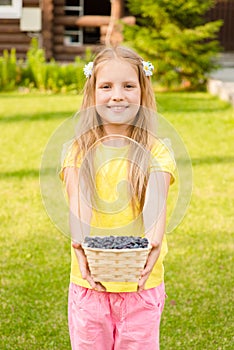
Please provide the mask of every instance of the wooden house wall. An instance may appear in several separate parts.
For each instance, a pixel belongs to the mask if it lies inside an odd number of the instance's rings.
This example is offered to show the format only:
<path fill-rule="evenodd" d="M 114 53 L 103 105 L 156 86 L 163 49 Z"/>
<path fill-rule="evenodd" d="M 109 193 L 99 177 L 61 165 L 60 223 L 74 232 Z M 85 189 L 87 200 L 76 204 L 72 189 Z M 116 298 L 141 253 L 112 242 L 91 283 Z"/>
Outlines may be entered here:
<path fill-rule="evenodd" d="M 64 32 L 66 26 L 75 25 L 76 17 L 66 15 L 64 10 L 65 0 L 23 0 L 23 7 L 40 7 L 42 10 L 42 30 L 39 36 L 40 42 L 45 49 L 47 59 L 54 58 L 59 61 L 73 61 L 75 56 L 83 54 L 87 46 L 92 48 L 95 51 L 100 45 L 85 44 L 80 46 L 70 46 L 64 44 Z M 25 58 L 32 37 L 30 33 L 20 32 L 20 19 L 0 19 L 0 55 L 2 55 L 4 49 L 10 50 L 13 46 L 16 50 L 18 58 Z M 219 34 L 219 39 L 225 51 L 234 51 L 234 0 L 218 0 L 214 8 L 209 11 L 206 17 L 209 20 L 223 19 L 224 23 Z M 85 7 L 85 15 L 97 15 L 101 16 L 110 14 L 110 0 L 90 1 L 84 1 Z M 121 0 L 123 5 L 121 16 L 125 15 L 129 15 L 125 1 Z"/>
<path fill-rule="evenodd" d="M 26 33 L 20 31 L 20 19 L 0 19 L 0 56 L 6 48 L 8 51 L 12 49 L 10 48 L 15 48 L 17 53 L 17 58 L 24 58 L 29 47 L 30 42 L 32 38 Z M 23 7 L 39 7 L 40 0 L 23 0 Z"/>
<path fill-rule="evenodd" d="M 226 51 L 234 51 L 234 0 L 218 0 L 215 6 L 208 11 L 207 16 L 207 20 L 212 21 L 214 21 L 218 19 L 222 19 L 223 20 L 223 24 L 220 30 L 218 38 L 225 52 Z"/>
<path fill-rule="evenodd" d="M 53 17 L 53 37 L 52 41 L 53 51 L 53 56 L 56 60 L 63 61 L 67 61 L 74 60 L 74 56 L 78 56 L 84 54 L 87 47 L 91 48 L 94 51 L 96 51 L 100 45 L 100 43 L 92 44 L 86 44 L 79 46 L 70 46 L 64 44 L 64 35 L 65 27 L 70 26 L 76 26 L 76 22 L 77 18 L 70 16 L 66 15 L 64 10 L 65 0 L 54 0 Z M 103 6 L 103 0 L 101 5 L 99 1 L 84 1 L 84 15 L 110 15 L 110 0 L 105 0 L 105 6 Z M 106 6 L 108 4 L 109 8 Z"/>
<path fill-rule="evenodd" d="M 53 57 L 57 60 L 62 61 L 66 61 L 73 60 L 75 55 L 76 56 L 81 54 L 85 51 L 83 46 L 66 46 L 64 43 L 64 33 L 66 24 L 71 26 L 75 24 L 75 17 L 65 15 L 64 4 L 65 6 L 65 0 L 54 0 L 53 17 L 53 36 L 52 34 Z"/>

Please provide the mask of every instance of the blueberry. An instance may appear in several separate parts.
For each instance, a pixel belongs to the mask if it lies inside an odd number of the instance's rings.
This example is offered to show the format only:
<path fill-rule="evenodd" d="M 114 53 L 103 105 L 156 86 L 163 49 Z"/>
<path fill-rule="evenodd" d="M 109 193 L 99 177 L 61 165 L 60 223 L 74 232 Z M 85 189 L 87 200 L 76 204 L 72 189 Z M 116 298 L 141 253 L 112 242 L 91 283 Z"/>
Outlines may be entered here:
<path fill-rule="evenodd" d="M 92 237 L 88 236 L 90 237 L 85 237 L 85 241 L 84 241 L 87 245 L 87 246 L 92 248 L 113 249 L 129 249 L 146 248 L 148 245 L 148 240 L 149 239 L 145 238 L 130 236 L 114 236 L 94 237 L 96 236 Z"/>

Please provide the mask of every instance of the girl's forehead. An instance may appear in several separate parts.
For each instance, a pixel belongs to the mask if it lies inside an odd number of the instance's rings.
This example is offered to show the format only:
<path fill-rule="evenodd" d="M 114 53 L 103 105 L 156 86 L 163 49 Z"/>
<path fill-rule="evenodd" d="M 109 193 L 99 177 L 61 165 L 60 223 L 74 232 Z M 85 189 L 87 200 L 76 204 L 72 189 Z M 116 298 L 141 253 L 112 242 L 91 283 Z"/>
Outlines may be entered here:
<path fill-rule="evenodd" d="M 126 60 L 117 58 L 114 58 L 101 62 L 97 68 L 96 75 L 100 77 L 100 76 L 107 75 L 117 74 L 125 73 L 133 75 L 138 77 L 137 67 L 132 64 Z"/>

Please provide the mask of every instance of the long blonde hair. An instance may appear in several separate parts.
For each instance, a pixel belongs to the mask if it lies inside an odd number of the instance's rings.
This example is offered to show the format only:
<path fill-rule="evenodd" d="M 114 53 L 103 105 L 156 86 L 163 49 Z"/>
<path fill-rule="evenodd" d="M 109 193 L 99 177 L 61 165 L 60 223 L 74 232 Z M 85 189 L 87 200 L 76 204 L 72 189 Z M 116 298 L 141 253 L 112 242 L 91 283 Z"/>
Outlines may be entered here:
<path fill-rule="evenodd" d="M 145 199 L 146 188 L 149 175 L 149 166 L 150 150 L 152 146 L 152 140 L 151 133 L 155 131 L 156 119 L 155 115 L 156 111 L 156 106 L 155 99 L 150 77 L 146 76 L 144 72 L 142 63 L 143 59 L 133 51 L 127 48 L 118 46 L 120 47 L 110 47 L 106 48 L 99 52 L 93 62 L 93 68 L 91 76 L 88 78 L 84 87 L 84 95 L 81 107 L 80 116 L 77 128 L 77 132 L 76 141 L 78 145 L 77 157 L 82 157 L 85 161 L 85 166 L 82 167 L 83 176 L 89 189 L 91 198 L 94 198 L 95 188 L 95 176 L 92 158 L 93 157 L 92 146 L 105 136 L 105 130 L 99 116 L 94 108 L 95 104 L 95 96 L 96 78 L 99 67 L 107 61 L 115 59 L 122 60 L 130 63 L 137 73 L 141 90 L 141 108 L 138 113 L 133 124 L 129 129 L 128 137 L 133 141 L 134 145 L 138 144 L 142 147 L 130 147 L 130 160 L 128 170 L 128 177 L 132 194 L 132 203 L 134 211 L 142 211 Z M 145 155 L 148 154 L 148 159 Z"/>

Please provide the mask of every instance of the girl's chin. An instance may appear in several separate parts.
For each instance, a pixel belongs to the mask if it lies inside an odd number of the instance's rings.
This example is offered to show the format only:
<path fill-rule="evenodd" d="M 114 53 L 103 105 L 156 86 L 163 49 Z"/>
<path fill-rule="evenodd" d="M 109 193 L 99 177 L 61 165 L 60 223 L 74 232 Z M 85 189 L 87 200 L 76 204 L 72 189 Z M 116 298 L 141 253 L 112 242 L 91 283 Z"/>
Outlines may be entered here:
<path fill-rule="evenodd" d="M 120 126 L 124 126 L 128 127 L 133 124 L 134 118 L 128 119 L 130 120 L 116 119 L 118 118 L 112 119 L 106 118 L 102 118 L 103 125 L 106 126 L 112 125 L 117 127 Z"/>
<path fill-rule="evenodd" d="M 119 106 L 110 108 L 111 107 L 103 106 L 97 106 L 96 108 L 99 115 L 103 121 L 104 125 L 105 123 L 114 124 L 131 124 L 134 120 L 139 110 L 139 106 L 135 105 L 131 105 L 127 107 L 128 108 Z"/>
<path fill-rule="evenodd" d="M 99 114 L 101 118 L 104 125 L 106 124 L 110 124 L 123 125 L 123 124 L 130 125 L 134 122 L 136 115 L 134 114 L 135 115 L 130 114 L 125 112 L 126 113 L 113 113 L 111 112 L 107 113 Z"/>

